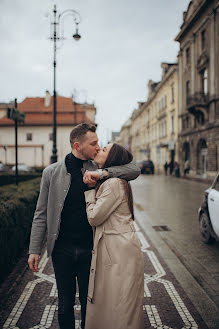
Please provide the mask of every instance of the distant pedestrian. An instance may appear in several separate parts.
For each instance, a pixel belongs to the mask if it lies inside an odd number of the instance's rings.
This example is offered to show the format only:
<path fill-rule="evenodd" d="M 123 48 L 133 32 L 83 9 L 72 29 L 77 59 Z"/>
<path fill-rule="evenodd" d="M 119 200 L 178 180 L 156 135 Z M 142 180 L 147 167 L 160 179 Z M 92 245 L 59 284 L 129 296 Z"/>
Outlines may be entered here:
<path fill-rule="evenodd" d="M 179 163 L 176 161 L 174 161 L 174 170 L 175 176 L 179 178 L 180 176 L 180 170 Z"/>
<path fill-rule="evenodd" d="M 169 171 L 170 175 L 172 175 L 174 167 L 174 163 L 173 160 L 171 160 L 168 166 L 169 166 Z"/>
<path fill-rule="evenodd" d="M 167 176 L 168 166 L 167 160 L 164 165 L 164 171 L 166 176 Z"/>
<path fill-rule="evenodd" d="M 189 174 L 190 168 L 190 166 L 189 159 L 187 159 L 184 164 L 184 176 L 186 176 L 186 174 Z"/>

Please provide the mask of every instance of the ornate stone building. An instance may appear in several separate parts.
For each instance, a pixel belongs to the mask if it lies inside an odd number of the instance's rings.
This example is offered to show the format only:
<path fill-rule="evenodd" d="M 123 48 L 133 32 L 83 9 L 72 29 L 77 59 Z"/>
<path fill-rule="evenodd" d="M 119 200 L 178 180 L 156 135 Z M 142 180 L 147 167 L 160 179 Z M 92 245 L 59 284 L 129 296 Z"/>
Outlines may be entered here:
<path fill-rule="evenodd" d="M 124 146 L 128 145 L 136 161 L 139 161 L 150 158 L 154 163 L 156 172 L 158 173 L 163 171 L 163 166 L 165 162 L 178 161 L 178 77 L 178 64 L 162 63 L 162 78 L 160 82 L 154 82 L 149 79 L 148 86 L 148 97 L 146 102 L 139 102 L 137 109 L 133 111 L 131 118 L 125 123 L 120 132 L 120 141 Z"/>
<path fill-rule="evenodd" d="M 18 103 L 18 110 L 25 113 L 26 115 L 24 124 L 19 124 L 18 129 L 18 162 L 31 166 L 38 167 L 44 167 L 50 164 L 50 158 L 52 154 L 53 98 L 47 91 L 45 98 L 41 97 L 27 97 L 20 103 Z M 74 102 L 73 98 L 64 97 L 57 95 L 57 111 L 56 115 L 57 125 L 57 150 L 58 160 L 63 159 L 67 153 L 71 151 L 69 140 L 70 132 L 74 125 L 84 122 L 88 122 L 95 123 L 96 107 L 92 104 L 81 104 Z M 7 107 L 13 107 L 13 103 L 8 104 L 0 104 L 0 159 L 3 163 L 14 164 L 15 162 L 15 136 L 14 121 L 7 118 Z"/>
<path fill-rule="evenodd" d="M 180 43 L 180 50 L 178 55 L 179 71 L 179 145 L 180 163 L 182 167 L 187 159 L 189 159 L 191 171 L 191 175 L 197 175 L 210 178 L 214 177 L 219 168 L 219 0 L 192 0 L 189 5 L 186 12 L 183 13 L 183 22 L 180 31 L 175 40 Z"/>

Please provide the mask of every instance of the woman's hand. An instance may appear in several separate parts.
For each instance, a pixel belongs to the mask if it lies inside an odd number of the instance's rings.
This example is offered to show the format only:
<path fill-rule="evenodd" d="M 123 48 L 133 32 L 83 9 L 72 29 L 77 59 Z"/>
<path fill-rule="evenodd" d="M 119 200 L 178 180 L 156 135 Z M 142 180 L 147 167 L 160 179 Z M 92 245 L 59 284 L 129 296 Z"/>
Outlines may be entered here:
<path fill-rule="evenodd" d="M 90 187 L 94 187 L 99 179 L 100 177 L 100 173 L 99 175 L 98 171 L 87 171 L 87 169 L 83 177 L 83 182 L 89 186 Z"/>

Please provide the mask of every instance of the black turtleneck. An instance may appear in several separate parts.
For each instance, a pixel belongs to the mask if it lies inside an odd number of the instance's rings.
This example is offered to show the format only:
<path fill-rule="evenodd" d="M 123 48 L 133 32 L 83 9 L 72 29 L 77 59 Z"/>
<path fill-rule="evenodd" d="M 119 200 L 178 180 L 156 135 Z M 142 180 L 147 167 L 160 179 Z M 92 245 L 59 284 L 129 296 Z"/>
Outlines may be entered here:
<path fill-rule="evenodd" d="M 66 166 L 67 170 L 71 175 L 71 182 L 68 193 L 65 200 L 64 205 L 61 216 L 61 220 L 60 231 L 58 240 L 67 240 L 80 246 L 90 246 L 92 249 L 92 229 L 88 222 L 86 211 L 86 205 L 84 193 L 87 189 L 87 185 L 83 183 L 83 177 L 81 169 L 83 168 L 83 160 L 77 158 L 71 153 L 66 156 L 65 161 Z"/>

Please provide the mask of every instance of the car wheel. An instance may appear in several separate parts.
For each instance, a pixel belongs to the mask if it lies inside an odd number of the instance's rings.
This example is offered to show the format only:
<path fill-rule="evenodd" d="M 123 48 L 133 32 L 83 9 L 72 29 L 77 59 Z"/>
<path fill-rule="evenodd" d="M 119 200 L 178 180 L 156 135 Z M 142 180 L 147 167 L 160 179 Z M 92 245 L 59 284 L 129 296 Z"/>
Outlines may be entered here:
<path fill-rule="evenodd" d="M 200 217 L 200 231 L 203 243 L 210 244 L 214 242 L 215 241 L 214 237 L 211 236 L 211 231 L 210 222 L 208 217 L 206 213 L 203 212 Z"/>

